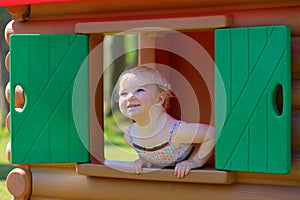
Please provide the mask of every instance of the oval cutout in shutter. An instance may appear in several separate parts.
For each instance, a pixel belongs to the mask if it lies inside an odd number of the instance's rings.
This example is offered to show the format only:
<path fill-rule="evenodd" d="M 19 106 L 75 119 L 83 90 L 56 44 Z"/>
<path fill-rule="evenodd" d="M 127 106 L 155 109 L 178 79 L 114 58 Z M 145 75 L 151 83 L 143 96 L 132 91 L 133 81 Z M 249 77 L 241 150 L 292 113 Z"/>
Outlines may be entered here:
<path fill-rule="evenodd" d="M 277 85 L 275 88 L 273 95 L 273 99 L 272 99 L 275 112 L 278 116 L 281 116 L 283 113 L 283 90 L 282 85 Z"/>

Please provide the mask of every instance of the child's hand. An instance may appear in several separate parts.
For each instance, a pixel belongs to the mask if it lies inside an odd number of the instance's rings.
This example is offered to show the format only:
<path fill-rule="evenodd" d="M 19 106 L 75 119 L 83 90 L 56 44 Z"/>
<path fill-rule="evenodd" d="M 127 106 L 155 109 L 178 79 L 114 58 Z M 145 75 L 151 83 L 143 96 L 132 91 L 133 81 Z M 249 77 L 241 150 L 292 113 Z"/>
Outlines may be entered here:
<path fill-rule="evenodd" d="M 203 166 L 201 165 L 204 165 L 191 158 L 190 159 L 183 161 L 177 164 L 176 164 L 174 172 L 174 175 L 178 178 L 183 178 L 189 174 L 192 168 L 193 169 Z"/>
<path fill-rule="evenodd" d="M 188 164 L 184 162 L 185 163 L 178 163 L 175 167 L 174 174 L 176 177 L 181 179 L 182 178 L 183 178 L 188 175 L 191 170 L 191 166 L 188 165 L 190 164 Z"/>
<path fill-rule="evenodd" d="M 138 174 L 140 174 L 142 172 L 142 168 L 143 166 L 147 166 L 149 168 L 151 167 L 151 163 L 149 162 L 147 162 L 141 159 L 137 159 L 136 161 L 132 162 L 131 167 L 132 172 Z"/>

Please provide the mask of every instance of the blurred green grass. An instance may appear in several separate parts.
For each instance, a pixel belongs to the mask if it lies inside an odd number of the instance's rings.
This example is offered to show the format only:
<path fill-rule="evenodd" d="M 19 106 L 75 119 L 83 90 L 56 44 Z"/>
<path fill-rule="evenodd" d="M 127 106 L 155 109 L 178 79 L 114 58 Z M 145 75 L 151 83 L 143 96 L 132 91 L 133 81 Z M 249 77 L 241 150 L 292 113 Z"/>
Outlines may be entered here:
<path fill-rule="evenodd" d="M 7 190 L 6 185 L 6 178 L 9 172 L 14 168 L 8 161 L 5 153 L 7 144 L 9 141 L 9 134 L 6 128 L 7 127 L 4 127 L 0 128 L 0 199 L 3 200 L 10 200 L 12 197 Z"/>

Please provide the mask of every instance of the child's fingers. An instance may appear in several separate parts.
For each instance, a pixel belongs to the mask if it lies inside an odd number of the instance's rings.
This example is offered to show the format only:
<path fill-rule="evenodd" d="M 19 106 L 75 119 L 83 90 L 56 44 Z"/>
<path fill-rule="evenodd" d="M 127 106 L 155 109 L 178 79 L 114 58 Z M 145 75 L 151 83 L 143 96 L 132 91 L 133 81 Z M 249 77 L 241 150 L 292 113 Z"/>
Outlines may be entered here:
<path fill-rule="evenodd" d="M 181 178 L 182 170 L 182 166 L 180 165 L 176 165 L 175 169 L 174 174 L 177 178 Z"/>
<path fill-rule="evenodd" d="M 184 177 L 188 175 L 191 170 L 191 168 L 187 167 L 189 168 L 186 168 L 184 173 Z M 182 176 L 182 178 L 183 178 L 183 177 Z"/>
<path fill-rule="evenodd" d="M 142 172 L 142 168 L 143 164 L 142 160 L 139 159 L 139 160 L 134 161 L 131 166 L 132 172 L 139 174 Z"/>
<path fill-rule="evenodd" d="M 181 171 L 179 178 L 183 178 L 188 175 L 191 169 L 188 167 L 184 166 Z"/>
<path fill-rule="evenodd" d="M 138 174 L 142 171 L 139 169 L 139 164 L 138 163 L 134 163 L 132 169 L 133 172 Z"/>
<path fill-rule="evenodd" d="M 149 161 L 147 164 L 148 169 L 149 167 L 150 169 L 152 165 Z"/>
<path fill-rule="evenodd" d="M 174 172 L 174 175 L 178 178 L 183 178 L 188 175 L 191 169 L 191 168 L 184 165 L 176 165 Z"/>

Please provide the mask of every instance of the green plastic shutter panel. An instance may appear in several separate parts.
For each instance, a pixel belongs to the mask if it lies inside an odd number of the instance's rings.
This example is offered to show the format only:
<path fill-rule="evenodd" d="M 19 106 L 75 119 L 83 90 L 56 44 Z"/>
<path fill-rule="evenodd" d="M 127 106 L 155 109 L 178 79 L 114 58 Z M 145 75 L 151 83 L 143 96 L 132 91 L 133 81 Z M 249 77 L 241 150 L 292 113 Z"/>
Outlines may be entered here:
<path fill-rule="evenodd" d="M 216 168 L 220 169 L 229 170 L 274 173 L 280 173 L 284 174 L 290 172 L 291 154 L 291 93 L 290 60 L 290 29 L 286 26 L 269 26 L 265 27 L 233 28 L 215 30 L 215 36 L 215 102 L 216 146 Z M 277 93 L 282 87 L 282 110 L 277 106 L 276 99 Z"/>
<path fill-rule="evenodd" d="M 89 110 L 88 65 L 87 61 L 88 49 L 88 36 L 84 35 L 41 35 L 33 34 L 31 35 L 17 34 L 11 36 L 11 66 L 10 77 L 11 91 L 19 84 L 25 91 L 25 106 L 21 112 L 16 111 L 14 103 L 14 92 L 11 93 L 11 159 L 13 163 L 56 163 L 79 162 L 89 162 Z"/>

